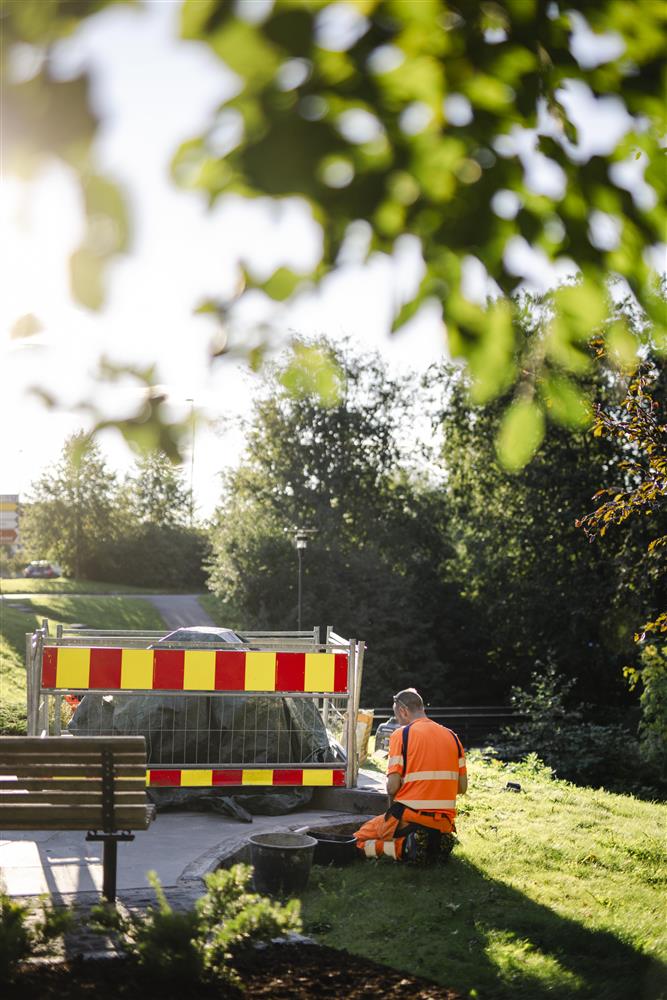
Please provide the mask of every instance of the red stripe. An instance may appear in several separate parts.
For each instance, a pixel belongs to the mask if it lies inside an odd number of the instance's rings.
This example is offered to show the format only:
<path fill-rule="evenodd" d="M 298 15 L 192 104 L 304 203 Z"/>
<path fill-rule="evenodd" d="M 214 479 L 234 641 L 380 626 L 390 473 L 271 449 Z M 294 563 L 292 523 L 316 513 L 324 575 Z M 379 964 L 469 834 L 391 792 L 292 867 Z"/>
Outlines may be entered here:
<path fill-rule="evenodd" d="M 276 691 L 303 691 L 305 684 L 305 653 L 284 653 L 278 652 L 276 656 Z"/>
<path fill-rule="evenodd" d="M 57 647 L 45 647 L 43 650 L 42 665 L 42 688 L 51 688 L 56 686 L 56 677 L 58 650 Z"/>
<path fill-rule="evenodd" d="M 345 771 L 337 769 L 333 771 L 333 785 L 338 787 L 345 786 L 346 782 L 346 778 Z"/>
<path fill-rule="evenodd" d="M 183 690 L 184 680 L 184 662 L 185 650 L 168 649 L 164 650 L 156 649 L 153 652 L 153 689 Z"/>
<path fill-rule="evenodd" d="M 149 784 L 152 786 L 162 786 L 179 787 L 181 783 L 181 770 L 161 770 L 151 769 L 149 772 Z"/>
<path fill-rule="evenodd" d="M 238 769 L 237 770 L 232 769 L 228 770 L 212 770 L 212 786 L 227 785 L 242 785 L 242 770 Z"/>
<path fill-rule="evenodd" d="M 231 651 L 217 650 L 216 654 L 215 675 L 215 690 L 245 690 L 245 651 Z"/>
<path fill-rule="evenodd" d="M 90 671 L 89 688 L 114 689 L 119 689 L 121 684 L 121 670 L 122 650 L 118 648 L 91 648 L 90 655 Z"/>
<path fill-rule="evenodd" d="M 347 691 L 348 656 L 343 653 L 336 653 L 334 665 L 334 692 L 341 693 Z"/>
<path fill-rule="evenodd" d="M 282 769 L 273 771 L 273 786 L 292 786 L 296 785 L 301 786 L 303 782 L 303 769 Z"/>

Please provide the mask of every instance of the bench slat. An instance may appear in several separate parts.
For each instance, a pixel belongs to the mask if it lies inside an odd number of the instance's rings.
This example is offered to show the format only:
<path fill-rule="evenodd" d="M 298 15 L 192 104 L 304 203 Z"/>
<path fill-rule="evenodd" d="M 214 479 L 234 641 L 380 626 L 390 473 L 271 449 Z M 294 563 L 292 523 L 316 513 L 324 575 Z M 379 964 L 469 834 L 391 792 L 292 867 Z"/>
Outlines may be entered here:
<path fill-rule="evenodd" d="M 39 763 L 55 768 L 61 763 L 76 764 L 86 764 L 91 763 L 100 764 L 100 753 L 88 752 L 84 754 L 74 754 L 64 753 L 60 755 L 50 755 L 46 757 L 34 752 L 26 753 L 13 751 L 0 753 L 0 761 L 3 767 L 13 764 L 26 764 Z M 144 762 L 147 755 L 143 752 L 121 753 L 114 753 L 112 758 L 114 766 L 124 764 L 136 764 Z"/>
<path fill-rule="evenodd" d="M 87 764 L 73 764 L 56 761 L 52 763 L 30 763 L 24 764 L 17 762 L 5 763 L 0 760 L 0 774 L 30 777 L 88 777 L 101 779 L 102 771 L 101 765 Z M 133 765 L 121 764 L 115 768 L 115 774 L 124 777 L 145 776 L 146 767 L 139 764 Z"/>
<path fill-rule="evenodd" d="M 50 803 L 12 803 L 4 804 L 0 802 L 0 830 L 17 829 L 29 830 L 38 829 L 102 829 L 104 825 L 101 806 L 74 804 L 55 805 Z M 150 810 L 145 804 L 133 806 L 122 805 L 114 809 L 114 829 L 147 829 L 150 818 Z"/>
<path fill-rule="evenodd" d="M 0 807 L 13 803 L 23 803 L 62 805 L 74 804 L 89 805 L 101 808 L 103 800 L 101 794 L 82 792 L 19 792 L 0 792 Z M 115 808 L 130 806 L 146 806 L 145 794 L 137 793 L 120 793 L 114 797 Z"/>
<path fill-rule="evenodd" d="M 20 776 L 0 778 L 0 792 L 4 790 L 15 791 L 21 789 L 33 790 L 90 791 L 99 791 L 101 787 L 101 780 L 94 778 L 63 778 L 47 777 L 35 778 Z M 126 778 L 116 778 L 113 785 L 115 793 L 131 791 L 146 791 L 145 773 L 138 777 Z"/>
<path fill-rule="evenodd" d="M 68 736 L 40 737 L 0 736 L 0 758 L 7 752 L 14 752 L 21 751 L 37 753 L 43 756 L 53 753 L 58 754 L 64 748 L 73 753 L 88 753 L 92 751 L 98 752 L 103 748 L 110 748 L 115 752 L 138 752 L 145 751 L 145 736 Z"/>

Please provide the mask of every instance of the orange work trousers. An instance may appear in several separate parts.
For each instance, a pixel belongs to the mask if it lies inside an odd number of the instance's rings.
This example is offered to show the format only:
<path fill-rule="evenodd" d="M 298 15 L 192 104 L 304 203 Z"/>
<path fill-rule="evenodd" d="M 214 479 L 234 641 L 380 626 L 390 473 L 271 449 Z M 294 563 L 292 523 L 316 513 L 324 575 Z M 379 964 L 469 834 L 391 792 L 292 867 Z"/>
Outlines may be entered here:
<path fill-rule="evenodd" d="M 396 861 L 402 861 L 405 836 L 414 825 L 437 830 L 442 833 L 455 832 L 455 825 L 446 815 L 428 816 L 406 807 L 400 821 L 389 813 L 374 817 L 362 825 L 354 834 L 358 848 L 363 851 L 365 856 L 371 858 L 388 857 Z"/>

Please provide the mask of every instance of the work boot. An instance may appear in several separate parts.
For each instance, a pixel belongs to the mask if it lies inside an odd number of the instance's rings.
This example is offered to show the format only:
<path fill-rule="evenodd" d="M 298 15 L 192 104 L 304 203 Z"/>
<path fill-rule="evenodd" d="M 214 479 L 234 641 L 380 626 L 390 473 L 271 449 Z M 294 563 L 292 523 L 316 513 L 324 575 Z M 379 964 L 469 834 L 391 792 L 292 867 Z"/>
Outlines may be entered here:
<path fill-rule="evenodd" d="M 452 852 L 457 842 L 456 836 L 452 833 L 442 833 L 437 860 L 440 865 L 448 862 Z"/>
<path fill-rule="evenodd" d="M 419 828 L 408 833 L 405 837 L 402 856 L 404 861 L 415 864 L 424 865 L 431 863 L 434 859 L 432 851 L 429 844 L 429 835 L 430 831 L 424 828 Z"/>

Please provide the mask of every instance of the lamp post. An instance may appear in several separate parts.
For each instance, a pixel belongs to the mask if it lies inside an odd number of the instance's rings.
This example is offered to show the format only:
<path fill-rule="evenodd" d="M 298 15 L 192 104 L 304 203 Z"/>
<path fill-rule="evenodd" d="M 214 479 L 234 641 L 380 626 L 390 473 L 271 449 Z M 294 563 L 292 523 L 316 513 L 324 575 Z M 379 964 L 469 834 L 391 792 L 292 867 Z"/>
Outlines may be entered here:
<path fill-rule="evenodd" d="M 295 541 L 295 545 L 297 552 L 298 570 L 297 593 L 297 630 L 301 632 L 302 622 L 302 553 L 306 549 L 309 535 L 313 535 L 317 529 L 301 528 L 293 528 L 292 532 Z"/>
<path fill-rule="evenodd" d="M 195 442 L 195 423 L 194 398 L 187 398 L 186 401 L 191 404 L 191 449 L 190 472 L 190 527 L 193 527 L 194 513 L 194 492 L 193 488 L 194 466 Z"/>

